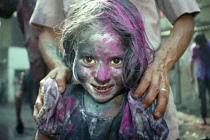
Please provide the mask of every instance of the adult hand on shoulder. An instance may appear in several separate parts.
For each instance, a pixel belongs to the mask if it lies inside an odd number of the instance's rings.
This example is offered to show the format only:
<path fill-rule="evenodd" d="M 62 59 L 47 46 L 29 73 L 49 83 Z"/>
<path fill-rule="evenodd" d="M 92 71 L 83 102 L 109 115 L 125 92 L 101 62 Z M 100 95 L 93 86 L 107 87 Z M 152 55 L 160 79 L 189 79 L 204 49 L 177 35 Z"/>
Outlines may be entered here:
<path fill-rule="evenodd" d="M 160 49 L 155 53 L 155 57 L 154 62 L 150 65 L 149 65 L 142 78 L 142 79 L 135 92 L 137 97 L 140 98 L 145 92 L 148 88 L 148 92 L 144 98 L 142 102 L 145 109 L 149 107 L 156 97 L 158 101 L 153 115 L 156 119 L 160 118 L 163 113 L 165 112 L 168 101 L 170 87 L 169 86 L 168 76 L 168 72 L 172 67 L 176 61 L 180 58 L 188 46 L 193 34 L 194 29 L 193 16 L 194 15 L 189 14 L 185 14 L 181 16 L 174 22 L 173 27 L 169 36 L 169 37 Z"/>
<path fill-rule="evenodd" d="M 170 89 L 169 85 L 168 76 L 168 72 L 164 63 L 161 56 L 163 54 L 157 52 L 153 63 L 149 65 L 142 78 L 135 92 L 136 97 L 140 98 L 144 94 L 147 89 L 148 91 L 143 100 L 142 101 L 143 106 L 146 110 L 147 109 L 157 97 L 158 100 L 157 105 L 154 112 L 154 116 L 156 119 L 160 118 L 163 113 L 165 112 L 168 101 L 169 93 L 169 89 Z"/>
<path fill-rule="evenodd" d="M 43 79 L 40 82 L 39 94 L 38 95 L 35 103 L 34 108 L 33 116 L 35 121 L 37 122 L 37 118 L 36 120 L 38 114 L 44 103 L 43 101 L 44 99 L 44 84 L 45 82 L 49 77 L 57 79 L 56 80 L 56 82 L 58 86 L 59 91 L 62 93 L 65 91 L 65 86 L 67 81 L 71 78 L 71 74 L 69 68 L 65 66 L 60 66 L 58 67 L 57 67 L 49 72 L 47 76 Z"/>

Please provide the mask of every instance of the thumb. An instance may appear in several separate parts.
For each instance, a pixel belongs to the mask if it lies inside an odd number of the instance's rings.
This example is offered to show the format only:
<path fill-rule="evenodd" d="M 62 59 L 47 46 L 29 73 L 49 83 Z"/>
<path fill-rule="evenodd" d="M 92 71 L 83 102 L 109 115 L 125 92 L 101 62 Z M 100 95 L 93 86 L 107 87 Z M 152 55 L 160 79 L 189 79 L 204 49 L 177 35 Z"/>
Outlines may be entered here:
<path fill-rule="evenodd" d="M 56 84 L 57 82 L 59 92 L 62 93 L 65 91 L 66 79 L 65 77 L 57 75 L 56 78 Z"/>

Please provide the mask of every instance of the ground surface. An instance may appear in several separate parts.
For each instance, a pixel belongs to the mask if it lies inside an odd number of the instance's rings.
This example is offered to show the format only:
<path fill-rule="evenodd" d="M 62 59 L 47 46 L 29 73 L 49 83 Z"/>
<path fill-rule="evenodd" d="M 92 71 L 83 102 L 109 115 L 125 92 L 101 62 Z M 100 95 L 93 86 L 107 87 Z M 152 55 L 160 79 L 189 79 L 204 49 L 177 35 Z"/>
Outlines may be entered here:
<path fill-rule="evenodd" d="M 14 104 L 4 105 L 0 104 L 0 140 L 33 140 L 35 133 L 36 125 L 33 120 L 31 111 L 28 105 L 24 104 L 22 108 L 22 117 L 25 121 L 24 125 L 25 129 L 24 134 L 20 135 L 16 133 L 15 128 L 16 123 L 15 114 L 15 108 Z M 187 111 L 188 112 L 187 114 L 185 110 L 177 108 L 179 109 L 177 110 L 182 110 L 178 112 L 180 131 L 180 140 L 196 140 L 202 138 L 210 137 L 210 118 L 209 116 L 207 120 L 208 124 L 205 126 L 200 125 L 199 122 L 200 120 L 199 115 L 197 112 L 193 112 Z"/>
<path fill-rule="evenodd" d="M 25 120 L 24 124 L 25 130 L 24 128 L 24 133 L 22 134 L 21 135 L 16 133 L 15 128 L 16 123 L 15 110 L 15 106 L 14 104 L 6 105 L 2 105 L 1 103 L 0 108 L 0 140 L 33 140 L 36 130 L 36 125 L 34 121 L 33 120 L 32 114 L 31 110 L 27 104 L 22 106 L 22 116 L 23 120 Z"/>
<path fill-rule="evenodd" d="M 201 125 L 200 122 L 201 121 L 199 115 L 195 115 L 194 113 L 190 113 L 180 112 L 179 110 L 178 114 L 179 120 L 180 136 L 180 140 L 195 140 L 203 138 L 207 138 L 205 139 L 210 140 L 210 117 L 207 118 L 207 125 Z"/>

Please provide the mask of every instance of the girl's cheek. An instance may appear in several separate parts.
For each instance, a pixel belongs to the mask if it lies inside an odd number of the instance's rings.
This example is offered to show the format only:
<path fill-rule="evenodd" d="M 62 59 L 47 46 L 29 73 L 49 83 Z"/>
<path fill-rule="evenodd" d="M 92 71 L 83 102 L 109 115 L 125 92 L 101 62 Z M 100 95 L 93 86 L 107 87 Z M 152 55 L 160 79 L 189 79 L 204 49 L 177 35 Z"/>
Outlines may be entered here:
<path fill-rule="evenodd" d="M 115 77 L 115 76 L 118 77 L 122 75 L 122 68 L 112 68 L 111 71 L 112 71 L 112 75 Z"/>
<path fill-rule="evenodd" d="M 78 71 L 78 76 L 83 79 L 87 79 L 87 78 L 91 77 L 91 72 L 94 71 L 90 68 L 82 67 L 80 67 Z"/>
<path fill-rule="evenodd" d="M 117 83 L 119 82 L 120 84 L 122 80 L 122 69 L 118 69 L 114 68 L 112 70 L 111 76 L 112 74 L 113 79 L 114 78 Z"/>

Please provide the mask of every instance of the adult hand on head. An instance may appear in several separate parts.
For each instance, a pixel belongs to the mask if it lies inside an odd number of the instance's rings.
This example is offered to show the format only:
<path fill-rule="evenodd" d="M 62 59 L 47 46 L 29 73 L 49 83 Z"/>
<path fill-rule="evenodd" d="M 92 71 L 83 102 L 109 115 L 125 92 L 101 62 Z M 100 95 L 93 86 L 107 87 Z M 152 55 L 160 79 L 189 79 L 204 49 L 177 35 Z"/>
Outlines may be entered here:
<path fill-rule="evenodd" d="M 148 88 L 148 92 L 145 96 L 142 102 L 145 109 L 150 106 L 153 101 L 157 98 L 157 105 L 154 111 L 153 115 L 156 119 L 160 118 L 165 111 L 168 102 L 169 92 L 170 87 L 169 86 L 168 76 L 168 72 L 172 67 L 176 61 L 180 58 L 186 49 L 189 44 L 193 34 L 194 30 L 193 15 L 189 14 L 184 14 L 176 20 L 172 29 L 169 37 L 165 43 L 155 54 L 155 58 L 152 64 L 148 66 L 148 67 L 143 76 L 142 79 L 135 92 L 136 93 L 136 97 L 140 98 L 145 92 Z"/>
<path fill-rule="evenodd" d="M 71 78 L 71 74 L 69 68 L 65 66 L 61 66 L 57 67 L 49 72 L 47 76 L 43 79 L 40 82 L 39 94 L 38 95 L 35 103 L 34 108 L 33 116 L 35 121 L 37 122 L 37 118 L 36 120 L 38 114 L 44 103 L 44 84 L 47 79 L 51 77 L 51 78 L 55 78 L 56 80 L 56 82 L 58 86 L 58 89 L 62 94 L 65 90 L 65 86 L 67 81 Z"/>

